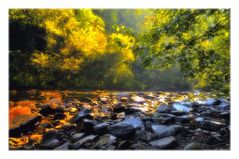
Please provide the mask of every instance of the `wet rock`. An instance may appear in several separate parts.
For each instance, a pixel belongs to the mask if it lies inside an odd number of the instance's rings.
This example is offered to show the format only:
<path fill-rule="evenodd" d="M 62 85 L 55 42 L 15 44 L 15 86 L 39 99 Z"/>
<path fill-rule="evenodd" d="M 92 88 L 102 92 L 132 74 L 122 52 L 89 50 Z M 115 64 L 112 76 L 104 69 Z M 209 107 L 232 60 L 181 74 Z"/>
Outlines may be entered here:
<path fill-rule="evenodd" d="M 125 140 L 124 141 L 120 141 L 118 144 L 117 149 L 120 150 L 127 150 L 130 146 L 132 143 L 131 141 Z"/>
<path fill-rule="evenodd" d="M 196 104 L 191 102 L 185 101 L 180 101 L 182 102 L 177 102 L 179 103 L 186 106 L 191 107 L 192 107 Z"/>
<path fill-rule="evenodd" d="M 187 112 L 174 110 L 175 111 L 170 111 L 170 114 L 178 116 L 187 115 L 188 113 Z"/>
<path fill-rule="evenodd" d="M 71 131 L 75 129 L 76 129 L 77 125 L 76 127 L 76 124 L 68 123 L 66 123 L 59 128 L 62 130 L 67 131 Z"/>
<path fill-rule="evenodd" d="M 63 119 L 67 116 L 63 113 L 56 113 L 53 118 L 54 120 Z"/>
<path fill-rule="evenodd" d="M 81 139 L 70 145 L 69 144 L 69 148 L 74 149 L 78 149 L 82 147 L 82 145 L 88 142 L 90 142 L 94 141 L 97 137 L 96 135 L 90 135 L 88 136 L 87 136 Z"/>
<path fill-rule="evenodd" d="M 220 129 L 226 126 L 226 124 L 218 121 L 210 120 L 208 121 L 207 121 L 199 127 L 202 127 L 200 128 L 210 131 L 220 131 Z"/>
<path fill-rule="evenodd" d="M 230 128 L 229 127 L 225 127 L 221 129 L 220 130 L 220 134 L 224 136 L 229 136 L 230 134 Z"/>
<path fill-rule="evenodd" d="M 62 137 L 62 133 L 55 129 L 51 129 L 46 132 L 45 133 L 43 136 L 43 140 L 42 138 L 43 142 L 44 142 L 49 140 L 53 138 L 56 138 L 61 139 Z"/>
<path fill-rule="evenodd" d="M 118 105 L 119 103 L 119 101 L 115 98 L 113 98 L 111 103 L 114 105 Z"/>
<path fill-rule="evenodd" d="M 34 149 L 34 144 L 33 146 L 30 142 L 26 144 L 21 148 L 19 149 L 23 150 L 30 150 Z"/>
<path fill-rule="evenodd" d="M 120 100 L 122 102 L 127 102 L 128 98 L 129 97 L 121 97 Z"/>
<path fill-rule="evenodd" d="M 149 132 L 145 131 L 143 132 L 145 133 L 141 134 L 140 139 L 147 142 L 158 139 L 158 136 L 156 134 Z"/>
<path fill-rule="evenodd" d="M 75 133 L 72 137 L 72 141 L 74 142 L 79 140 L 80 139 L 84 137 L 85 133 Z"/>
<path fill-rule="evenodd" d="M 138 103 L 141 103 L 145 102 L 145 99 L 142 97 L 134 95 L 133 95 L 130 97 L 130 101 Z"/>
<path fill-rule="evenodd" d="M 190 143 L 184 147 L 184 150 L 199 150 L 203 149 L 202 145 L 198 143 L 193 142 L 191 143 Z"/>
<path fill-rule="evenodd" d="M 50 105 L 46 105 L 42 106 L 40 111 L 38 112 L 44 116 L 46 116 L 58 113 L 63 113 L 64 111 L 65 110 L 61 107 L 53 107 L 49 104 Z"/>
<path fill-rule="evenodd" d="M 155 146 L 162 149 L 167 148 L 171 148 L 176 145 L 176 139 L 172 136 L 168 136 L 170 137 L 166 137 L 158 140 L 155 140 L 149 143 L 153 146 Z"/>
<path fill-rule="evenodd" d="M 183 123 L 189 123 L 192 118 L 192 116 L 190 115 L 183 115 L 181 116 L 175 116 L 174 118 L 176 122 Z"/>
<path fill-rule="evenodd" d="M 9 132 L 9 136 L 12 137 L 18 137 L 22 134 L 26 134 L 34 130 L 39 126 L 42 119 L 42 117 L 38 115 L 33 115 L 29 116 L 25 116 L 24 122 L 19 125 L 15 126 L 11 128 L 10 128 Z"/>
<path fill-rule="evenodd" d="M 53 150 L 69 150 L 69 148 L 70 142 L 68 141 L 66 142 L 60 146 L 57 147 Z"/>
<path fill-rule="evenodd" d="M 151 92 L 147 94 L 146 94 L 145 98 L 150 99 L 154 99 L 155 97 L 155 95 Z"/>
<path fill-rule="evenodd" d="M 53 125 L 49 123 L 42 123 L 38 126 L 45 129 L 46 128 L 53 128 Z"/>
<path fill-rule="evenodd" d="M 125 113 L 123 112 L 119 113 L 118 113 L 116 118 L 119 119 L 124 119 L 125 117 Z"/>
<path fill-rule="evenodd" d="M 145 120 L 147 121 L 144 121 L 145 130 L 149 131 L 150 129 L 151 131 L 152 122 L 149 120 Z"/>
<path fill-rule="evenodd" d="M 134 132 L 134 128 L 131 124 L 123 123 L 120 122 L 120 123 L 115 124 L 108 127 L 108 131 L 111 132 L 109 133 L 117 137 L 122 138 L 127 138 L 131 136 L 132 136 L 132 135 Z"/>
<path fill-rule="evenodd" d="M 176 134 L 177 130 L 181 129 L 182 127 L 178 125 L 167 126 L 163 125 L 152 125 L 152 131 L 160 138 L 171 136 Z"/>
<path fill-rule="evenodd" d="M 129 115 L 133 113 L 140 112 L 144 113 L 144 112 L 148 111 L 148 110 L 147 106 L 141 104 L 135 103 L 129 103 L 129 105 L 128 103 L 125 111 L 126 115 Z"/>
<path fill-rule="evenodd" d="M 174 122 L 175 120 L 175 118 L 174 120 L 175 116 L 171 114 L 166 114 L 158 113 L 154 113 L 153 116 L 152 121 L 156 123 L 160 123 L 165 124 Z"/>
<path fill-rule="evenodd" d="M 145 130 L 144 125 L 142 121 L 139 117 L 134 117 L 136 118 L 129 118 L 123 121 L 122 122 L 122 123 L 126 123 L 127 124 L 132 125 L 135 130 L 139 129 L 143 130 L 142 129 L 144 130 L 144 128 Z"/>
<path fill-rule="evenodd" d="M 106 104 L 108 102 L 109 98 L 110 97 L 102 96 L 100 97 L 99 98 L 99 99 L 101 103 Z"/>
<path fill-rule="evenodd" d="M 59 146 L 60 144 L 61 146 L 61 141 L 63 134 L 60 132 L 54 129 L 52 129 L 48 131 L 43 135 L 42 143 L 41 141 L 40 147 L 44 149 L 53 149 Z"/>
<path fill-rule="evenodd" d="M 116 105 L 113 109 L 113 112 L 116 113 L 124 112 L 126 110 L 125 106 L 120 105 Z"/>
<path fill-rule="evenodd" d="M 70 122 L 73 123 L 77 123 L 83 121 L 81 120 L 87 118 L 88 119 L 92 119 L 92 117 L 90 113 L 91 113 L 91 110 L 87 109 L 84 109 L 82 110 L 70 119 Z"/>
<path fill-rule="evenodd" d="M 222 142 L 223 140 L 222 136 L 218 133 L 216 132 L 211 132 L 211 134 L 209 138 L 208 137 L 207 141 L 210 145 L 214 145 Z"/>
<path fill-rule="evenodd" d="M 227 101 L 223 99 L 219 100 L 222 102 L 218 105 L 215 107 L 221 110 L 229 110 L 230 108 L 230 103 Z"/>
<path fill-rule="evenodd" d="M 132 144 L 129 148 L 129 149 L 138 150 L 144 150 L 149 149 L 149 145 L 145 144 L 147 143 L 140 142 L 136 142 L 138 143 Z"/>
<path fill-rule="evenodd" d="M 92 102 L 92 99 L 88 97 L 84 97 L 80 99 L 81 102 L 85 102 L 88 103 Z"/>
<path fill-rule="evenodd" d="M 197 117 L 196 119 L 195 117 L 195 122 L 199 124 L 204 124 L 205 123 L 205 119 L 202 117 Z"/>
<path fill-rule="evenodd" d="M 138 107 L 139 108 L 143 106 L 141 105 L 143 104 L 139 103 L 133 102 L 135 103 L 129 103 L 125 106 L 127 106 L 127 108 L 130 108 L 134 107 L 134 108 Z"/>
<path fill-rule="evenodd" d="M 143 112 L 147 111 L 147 108 L 143 107 L 128 107 L 125 111 L 126 116 L 127 115 L 131 115 L 132 113 Z"/>
<path fill-rule="evenodd" d="M 84 119 L 82 125 L 81 130 L 84 132 L 89 133 L 93 133 L 94 131 L 94 126 L 98 123 L 96 121 L 87 119 Z"/>
<path fill-rule="evenodd" d="M 110 119 L 115 120 L 117 120 L 117 114 L 116 113 L 112 113 L 110 117 Z"/>
<path fill-rule="evenodd" d="M 231 124 L 230 123 L 230 112 L 223 112 L 221 113 L 220 114 L 220 118 L 225 119 L 226 126 L 227 125 Z"/>
<path fill-rule="evenodd" d="M 51 138 L 48 140 L 44 140 L 40 146 L 42 149 L 53 149 L 59 146 L 60 144 L 61 146 L 61 143 L 59 139 L 55 138 Z"/>
<path fill-rule="evenodd" d="M 114 136 L 110 134 L 106 134 L 100 137 L 100 139 L 96 142 L 95 146 L 101 148 L 106 149 L 116 142 L 116 139 L 118 139 Z"/>
<path fill-rule="evenodd" d="M 202 116 L 207 117 L 219 116 L 218 115 L 219 112 L 216 112 L 211 109 L 207 109 L 200 112 L 201 117 Z"/>
<path fill-rule="evenodd" d="M 94 132 L 98 135 L 102 135 L 107 133 L 108 131 L 107 127 L 111 124 L 108 123 L 103 123 L 99 124 L 95 126 L 94 127 Z"/>
<path fill-rule="evenodd" d="M 55 127 L 61 125 L 61 124 L 60 120 L 52 120 L 51 125 L 52 123 L 53 127 Z"/>
<path fill-rule="evenodd" d="M 187 113 L 193 110 L 191 109 L 193 108 L 189 108 L 188 106 L 178 103 L 174 103 L 173 106 L 174 109 L 178 111 L 187 112 Z"/>
<path fill-rule="evenodd" d="M 213 98 L 207 98 L 209 99 L 198 101 L 197 102 L 197 103 L 202 105 L 211 106 L 217 105 L 221 103 L 221 101 Z"/>
<path fill-rule="evenodd" d="M 158 106 L 156 111 L 159 113 L 167 113 L 172 110 L 171 107 L 165 104 L 162 104 Z"/>

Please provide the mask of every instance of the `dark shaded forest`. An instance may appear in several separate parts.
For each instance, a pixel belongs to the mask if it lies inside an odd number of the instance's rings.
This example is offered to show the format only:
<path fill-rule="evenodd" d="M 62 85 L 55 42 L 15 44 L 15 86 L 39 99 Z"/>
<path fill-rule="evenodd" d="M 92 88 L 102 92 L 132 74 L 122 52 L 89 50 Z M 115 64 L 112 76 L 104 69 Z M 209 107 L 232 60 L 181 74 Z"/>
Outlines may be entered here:
<path fill-rule="evenodd" d="M 230 68 L 230 43 L 229 36 L 230 24 L 229 22 L 230 14 L 229 10 L 196 10 L 190 9 L 170 10 L 160 9 L 156 10 L 144 9 L 137 9 L 133 10 L 125 9 L 120 10 L 106 9 L 80 9 L 76 10 L 62 9 L 13 9 L 9 11 L 9 20 L 10 46 L 9 50 L 10 62 L 10 89 L 81 89 L 136 90 L 161 90 L 182 91 L 196 89 L 207 91 L 213 91 L 219 94 L 229 94 Z"/>

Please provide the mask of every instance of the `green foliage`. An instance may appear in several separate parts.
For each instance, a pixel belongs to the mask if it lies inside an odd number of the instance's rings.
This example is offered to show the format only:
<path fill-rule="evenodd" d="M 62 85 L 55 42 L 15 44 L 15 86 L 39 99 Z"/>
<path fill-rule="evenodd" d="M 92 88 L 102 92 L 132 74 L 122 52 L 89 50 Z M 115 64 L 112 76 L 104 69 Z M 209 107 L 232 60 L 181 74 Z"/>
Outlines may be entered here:
<path fill-rule="evenodd" d="M 152 10 L 148 9 L 94 9 L 93 11 L 95 14 L 100 16 L 104 20 L 106 27 L 107 32 L 109 32 L 110 33 L 115 31 L 114 25 L 121 26 L 125 26 L 132 31 L 139 33 L 140 32 L 146 30 L 145 26 L 143 24 L 145 20 L 145 17 L 150 15 L 153 13 Z"/>
<path fill-rule="evenodd" d="M 229 94 L 230 70 L 230 41 L 229 37 L 230 23 L 230 10 L 212 10 L 214 9 L 206 10 L 181 9 L 179 10 L 155 10 L 155 14 L 149 17 L 146 23 L 150 29 L 150 31 L 142 35 L 138 44 L 140 54 L 144 59 L 144 64 L 148 66 L 156 67 L 162 70 L 168 69 L 178 63 L 186 78 L 187 76 L 194 84 L 195 88 L 197 88 Z"/>
<path fill-rule="evenodd" d="M 11 41 L 10 51 L 10 59 L 11 63 L 10 74 L 10 82 L 12 87 L 27 87 L 60 88 L 104 88 L 106 87 L 125 88 L 130 85 L 126 81 L 132 82 L 134 75 L 130 69 L 130 65 L 135 59 L 133 52 L 133 47 L 135 40 L 133 36 L 129 35 L 125 35 L 119 32 L 107 35 L 105 32 L 105 25 L 103 20 L 97 16 L 89 9 L 74 10 L 68 9 L 36 9 L 32 10 L 18 9 L 9 10 L 10 22 L 10 33 L 14 32 L 10 39 L 14 40 L 14 36 L 19 35 L 23 38 L 27 35 L 27 43 L 24 45 L 15 45 L 21 40 L 20 38 L 16 41 Z M 32 44 L 40 42 L 32 35 L 39 35 L 41 40 L 45 42 L 43 46 L 39 49 Z M 93 66 L 99 61 L 104 65 L 110 66 L 103 69 L 101 65 Z M 43 33 L 39 34 L 34 30 L 43 30 Z M 102 73 L 101 78 L 97 78 L 100 71 Z M 33 29 L 28 26 L 29 25 L 37 29 Z M 34 46 L 30 50 L 29 46 Z M 18 61 L 19 56 L 22 61 Z M 21 64 L 24 62 L 26 66 Z M 24 29 L 19 29 L 20 26 Z"/>
<path fill-rule="evenodd" d="M 73 89 L 127 89 L 184 90 L 190 90 L 192 85 L 196 88 L 225 93 L 229 94 L 230 68 L 230 61 L 229 20 L 230 12 L 226 10 L 209 9 L 205 10 L 185 9 L 173 10 L 161 9 L 157 10 L 143 9 L 122 9 L 118 10 L 106 9 L 29 9 L 10 9 L 9 14 L 10 38 L 10 88 Z"/>

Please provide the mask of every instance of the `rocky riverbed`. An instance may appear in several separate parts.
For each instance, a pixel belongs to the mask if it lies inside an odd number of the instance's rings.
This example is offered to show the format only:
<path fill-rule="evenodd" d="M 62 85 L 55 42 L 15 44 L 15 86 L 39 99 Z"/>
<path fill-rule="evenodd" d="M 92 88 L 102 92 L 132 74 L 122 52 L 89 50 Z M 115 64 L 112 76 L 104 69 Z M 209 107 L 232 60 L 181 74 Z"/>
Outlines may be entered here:
<path fill-rule="evenodd" d="M 29 99 L 24 101 L 14 100 L 14 97 L 19 96 L 19 92 L 10 91 L 9 134 L 9 149 L 12 150 L 208 150 L 212 149 L 219 150 L 230 150 L 230 104 L 229 99 L 216 98 L 207 93 L 179 92 L 92 92 L 62 91 L 52 93 L 41 91 L 32 90 L 28 91 Z"/>

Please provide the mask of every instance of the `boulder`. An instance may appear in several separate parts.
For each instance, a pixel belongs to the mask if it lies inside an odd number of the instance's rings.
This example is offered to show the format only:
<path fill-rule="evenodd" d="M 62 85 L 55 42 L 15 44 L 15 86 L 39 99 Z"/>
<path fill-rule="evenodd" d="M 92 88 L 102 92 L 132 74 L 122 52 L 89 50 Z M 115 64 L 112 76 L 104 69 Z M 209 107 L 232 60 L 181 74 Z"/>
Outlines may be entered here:
<path fill-rule="evenodd" d="M 171 136 L 175 135 L 177 131 L 178 130 L 182 128 L 181 126 L 177 125 L 168 126 L 162 125 L 152 125 L 152 127 L 151 127 L 153 132 L 160 138 Z"/>
<path fill-rule="evenodd" d="M 88 133 L 93 133 L 94 131 L 94 126 L 98 123 L 96 121 L 87 119 L 83 119 L 83 121 L 81 127 L 81 131 Z"/>
<path fill-rule="evenodd" d="M 139 117 L 133 117 L 135 118 L 131 117 L 133 118 L 129 118 L 121 122 L 124 123 L 132 125 L 135 130 L 139 129 L 143 129 L 144 131 L 145 127 L 144 129 L 144 125 L 142 121 Z"/>
<path fill-rule="evenodd" d="M 120 122 L 120 123 L 115 124 L 108 127 L 108 131 L 111 132 L 109 133 L 117 137 L 122 138 L 127 138 L 133 135 L 134 131 L 134 127 L 131 124 L 125 123 Z"/>
<path fill-rule="evenodd" d="M 116 105 L 113 109 L 113 112 L 116 113 L 124 112 L 126 110 L 125 106 L 120 105 Z"/>
<path fill-rule="evenodd" d="M 47 105 L 41 106 L 41 110 L 38 112 L 44 116 L 46 116 L 58 113 L 63 113 L 64 111 L 65 110 L 61 107 L 54 107 L 49 104 L 50 105 Z"/>
<path fill-rule="evenodd" d="M 219 100 L 222 102 L 218 105 L 215 107 L 221 110 L 229 110 L 230 108 L 230 103 L 227 101 L 223 99 Z"/>
<path fill-rule="evenodd" d="M 158 106 L 156 112 L 161 113 L 168 113 L 171 109 L 172 111 L 171 107 L 165 104 L 162 104 Z"/>
<path fill-rule="evenodd" d="M 84 109 L 82 110 L 70 119 L 71 124 L 72 123 L 76 123 L 80 122 L 84 119 L 87 118 L 88 119 L 92 119 L 92 117 L 90 113 L 91 113 L 91 110 L 87 109 Z"/>
<path fill-rule="evenodd" d="M 55 120 L 62 119 L 63 119 L 67 116 L 63 113 L 58 113 L 54 114 L 53 120 L 54 119 Z"/>
<path fill-rule="evenodd" d="M 187 106 L 180 103 L 175 103 L 174 102 L 173 107 L 175 110 L 184 112 L 188 113 L 193 110 L 191 109 L 193 108 L 190 108 Z"/>
<path fill-rule="evenodd" d="M 35 128 L 39 126 L 42 119 L 43 118 L 39 115 L 22 115 L 18 117 L 22 122 L 18 124 L 13 124 L 15 125 L 11 127 L 9 131 L 9 136 L 12 137 L 18 137 L 22 135 L 22 134 L 26 134 L 34 130 L 35 130 Z"/>
<path fill-rule="evenodd" d="M 146 100 L 142 97 L 134 95 L 133 94 L 130 98 L 131 103 L 132 102 L 139 103 L 144 103 L 145 101 Z"/>
<path fill-rule="evenodd" d="M 95 135 L 91 135 L 87 136 L 81 139 L 70 145 L 69 144 L 69 148 L 74 149 L 78 149 L 82 147 L 82 145 L 88 142 L 92 142 L 98 137 Z"/>
<path fill-rule="evenodd" d="M 184 150 L 200 150 L 204 148 L 201 146 L 202 145 L 197 143 L 193 142 L 191 143 L 190 143 L 184 147 Z"/>
<path fill-rule="evenodd" d="M 68 123 L 66 123 L 60 127 L 61 130 L 66 131 L 72 131 L 72 130 L 76 129 L 77 125 L 76 127 L 76 124 Z"/>
<path fill-rule="evenodd" d="M 65 143 L 60 146 L 57 147 L 53 150 L 69 150 L 69 147 L 70 143 L 71 142 L 67 141 Z"/>
<path fill-rule="evenodd" d="M 117 145 L 117 149 L 120 150 L 127 150 L 130 146 L 132 143 L 131 141 L 127 140 L 122 140 L 124 141 L 120 141 Z"/>
<path fill-rule="evenodd" d="M 220 100 L 212 98 L 209 98 L 205 100 L 200 100 L 196 102 L 201 105 L 212 106 L 220 104 L 222 102 Z"/>
<path fill-rule="evenodd" d="M 204 124 L 205 123 L 205 119 L 202 117 L 197 117 L 196 119 L 195 117 L 195 122 L 198 124 Z"/>
<path fill-rule="evenodd" d="M 51 138 L 47 140 L 43 140 L 40 146 L 42 149 L 53 149 L 61 145 L 61 144 L 60 140 L 54 137 L 52 138 Z"/>
<path fill-rule="evenodd" d="M 85 136 L 85 133 L 75 133 L 72 137 L 72 141 L 74 142 L 79 140 Z"/>
<path fill-rule="evenodd" d="M 151 145 L 162 149 L 167 148 L 171 148 L 176 145 L 176 139 L 172 136 L 168 136 L 170 137 L 161 138 L 163 139 L 155 140 L 150 142 Z"/>
<path fill-rule="evenodd" d="M 120 98 L 120 101 L 123 102 L 127 102 L 128 98 L 129 97 L 124 97 L 124 96 Z"/>
<path fill-rule="evenodd" d="M 118 139 L 114 136 L 110 134 L 106 134 L 102 136 L 101 136 L 97 142 L 96 142 L 95 146 L 101 148 L 101 149 L 104 148 L 102 149 L 106 148 L 106 149 L 116 142 L 116 139 Z"/>
<path fill-rule="evenodd" d="M 100 96 L 99 99 L 101 103 L 105 104 L 109 101 L 109 97 L 105 96 Z"/>
<path fill-rule="evenodd" d="M 183 123 L 189 123 L 192 117 L 191 115 L 184 115 L 180 116 L 175 116 L 174 118 L 176 122 Z"/>
<path fill-rule="evenodd" d="M 111 124 L 108 123 L 103 123 L 99 124 L 95 126 L 94 125 L 94 129 L 93 127 L 95 133 L 98 135 L 102 135 L 107 133 L 108 131 L 107 127 Z"/>

